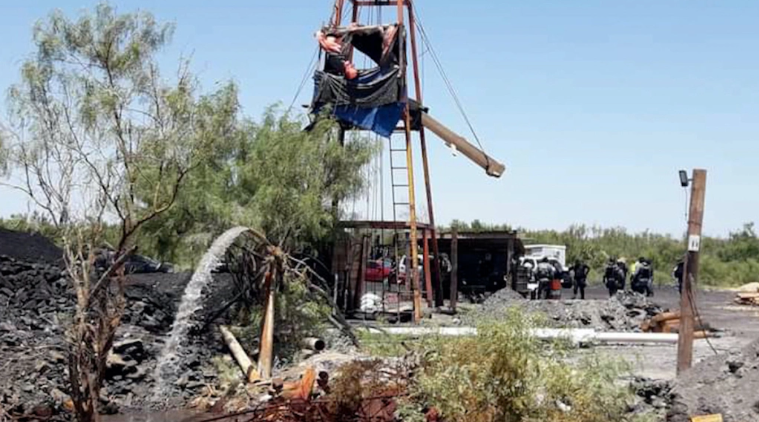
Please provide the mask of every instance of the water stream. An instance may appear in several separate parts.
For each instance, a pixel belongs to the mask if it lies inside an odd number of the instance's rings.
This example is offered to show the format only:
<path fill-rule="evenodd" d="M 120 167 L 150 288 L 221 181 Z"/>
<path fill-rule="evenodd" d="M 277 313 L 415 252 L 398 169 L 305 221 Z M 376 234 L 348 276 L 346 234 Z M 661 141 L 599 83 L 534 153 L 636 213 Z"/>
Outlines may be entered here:
<path fill-rule="evenodd" d="M 239 226 L 228 230 L 216 239 L 202 258 L 184 292 L 168 338 L 159 356 L 154 374 L 154 378 L 156 382 L 153 397 L 154 401 L 161 401 L 170 391 L 173 379 L 178 375 L 181 348 L 185 341 L 189 330 L 192 325 L 193 315 L 202 308 L 201 292 L 213 280 L 212 271 L 218 267 L 225 252 L 240 235 L 250 230 L 246 227 Z"/>

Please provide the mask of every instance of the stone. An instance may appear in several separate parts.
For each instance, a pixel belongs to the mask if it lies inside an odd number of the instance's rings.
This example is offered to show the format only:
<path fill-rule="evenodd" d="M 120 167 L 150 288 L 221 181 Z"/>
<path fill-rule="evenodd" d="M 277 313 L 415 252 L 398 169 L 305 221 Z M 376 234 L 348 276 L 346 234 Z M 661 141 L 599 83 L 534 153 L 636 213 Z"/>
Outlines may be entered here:
<path fill-rule="evenodd" d="M 744 366 L 745 362 L 740 361 L 731 360 L 727 362 L 729 372 L 735 374 L 740 369 Z"/>
<path fill-rule="evenodd" d="M 60 404 L 65 403 L 68 399 L 69 401 L 70 397 L 57 388 L 53 388 L 50 393 L 50 395 L 56 403 Z"/>
<path fill-rule="evenodd" d="M 26 383 L 21 388 L 23 392 L 30 393 L 34 391 L 35 390 L 35 386 L 34 385 L 30 383 Z"/>
<path fill-rule="evenodd" d="M 67 360 L 65 356 L 61 353 L 56 351 L 51 351 L 49 355 L 50 359 L 55 363 L 58 364 L 62 364 L 66 362 Z"/>
<path fill-rule="evenodd" d="M 146 356 L 146 351 L 142 340 L 134 338 L 136 339 L 128 339 L 113 343 L 113 352 L 122 355 L 124 358 L 134 360 L 140 363 Z"/>
<path fill-rule="evenodd" d="M 191 381 L 193 382 L 189 382 L 186 386 L 186 389 L 195 389 L 203 387 L 206 385 L 204 382 L 196 381 Z"/>
<path fill-rule="evenodd" d="M 50 370 L 50 366 L 47 361 L 41 360 L 37 360 L 35 363 L 35 372 L 40 373 L 38 374 L 43 374 Z"/>
<path fill-rule="evenodd" d="M 185 374 L 175 381 L 174 385 L 178 387 L 182 388 L 186 387 L 189 383 L 189 375 Z"/>

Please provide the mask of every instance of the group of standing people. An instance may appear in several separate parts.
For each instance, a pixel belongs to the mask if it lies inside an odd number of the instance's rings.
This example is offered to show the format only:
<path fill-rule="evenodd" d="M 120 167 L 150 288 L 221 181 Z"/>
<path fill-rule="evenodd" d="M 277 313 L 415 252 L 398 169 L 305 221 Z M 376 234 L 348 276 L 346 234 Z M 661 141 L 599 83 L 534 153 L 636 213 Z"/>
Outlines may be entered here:
<path fill-rule="evenodd" d="M 651 260 L 640 256 L 629 268 L 624 258 L 610 258 L 604 270 L 603 277 L 603 282 L 612 298 L 619 290 L 626 290 L 626 281 L 630 281 L 630 290 L 650 297 L 654 295 L 653 287 L 654 281 L 654 268 Z M 573 299 L 577 299 L 579 293 L 579 298 L 585 300 L 585 293 L 590 267 L 580 260 L 575 261 L 574 265 L 568 269 L 565 277 L 547 258 L 543 258 L 537 265 L 535 277 L 540 284 L 538 291 L 538 298 L 545 292 L 547 297 L 549 280 L 559 279 L 571 281 L 573 292 Z M 678 284 L 678 288 L 682 293 L 682 285 L 684 266 L 684 259 L 679 259 L 671 274 Z"/>
<path fill-rule="evenodd" d="M 610 296 L 614 296 L 618 290 L 626 290 L 626 280 L 630 274 L 630 289 L 635 292 L 649 296 L 653 296 L 654 269 L 651 260 L 641 256 L 637 261 L 633 263 L 632 269 L 629 269 L 624 259 L 616 259 L 610 258 L 605 268 L 603 280 L 605 286 L 606 286 Z"/>

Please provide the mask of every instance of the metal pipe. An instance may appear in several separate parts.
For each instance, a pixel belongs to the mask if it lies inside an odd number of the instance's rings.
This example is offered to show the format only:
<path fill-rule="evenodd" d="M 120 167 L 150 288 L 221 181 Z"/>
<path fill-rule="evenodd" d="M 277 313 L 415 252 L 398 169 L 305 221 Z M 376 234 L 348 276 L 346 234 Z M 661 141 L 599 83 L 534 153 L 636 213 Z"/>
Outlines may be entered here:
<path fill-rule="evenodd" d="M 450 145 L 453 145 L 456 149 L 485 170 L 488 175 L 494 177 L 500 177 L 505 170 L 505 166 L 488 155 L 470 143 L 464 138 L 449 129 L 441 123 L 434 119 L 426 113 L 422 112 L 421 117 L 422 123 L 424 127 L 428 128 L 445 142 Z"/>
<path fill-rule="evenodd" d="M 587 342 L 622 343 L 677 343 L 678 335 L 670 333 L 611 332 L 598 332 L 592 329 L 562 329 L 538 328 L 529 330 L 530 334 L 539 339 L 557 339 L 566 338 L 576 343 Z M 472 336 L 477 335 L 477 329 L 473 327 L 385 327 L 381 330 L 366 327 L 369 333 L 385 333 L 393 335 L 421 336 L 428 335 L 451 336 Z"/>
<path fill-rule="evenodd" d="M 308 337 L 301 340 L 301 345 L 302 347 L 311 351 L 321 352 L 326 349 L 326 345 L 325 341 L 319 338 L 312 337 Z"/>

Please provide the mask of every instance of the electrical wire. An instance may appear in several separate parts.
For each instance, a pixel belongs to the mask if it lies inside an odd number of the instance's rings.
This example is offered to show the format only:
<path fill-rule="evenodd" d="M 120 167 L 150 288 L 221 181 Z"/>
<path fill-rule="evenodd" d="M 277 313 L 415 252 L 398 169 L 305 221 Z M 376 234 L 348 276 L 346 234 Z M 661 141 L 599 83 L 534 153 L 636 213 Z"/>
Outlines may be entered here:
<path fill-rule="evenodd" d="M 419 30 L 423 42 L 426 46 L 434 63 L 455 103 L 460 113 L 464 119 L 475 140 L 482 151 L 488 163 L 489 159 L 481 142 L 469 118 L 464 109 L 463 105 L 443 68 L 438 56 L 425 30 L 419 13 L 414 3 L 411 3 L 416 17 L 417 27 Z"/>
<path fill-rule="evenodd" d="M 702 321 L 702 319 L 696 303 L 692 288 L 688 292 L 690 300 L 690 306 L 693 313 L 696 317 L 698 321 Z M 704 338 L 711 349 L 717 356 L 719 353 L 709 339 L 708 335 L 704 337 Z M 692 279 L 691 281 L 691 287 L 693 286 Z"/>
<path fill-rule="evenodd" d="M 317 58 L 320 48 L 318 44 L 310 60 L 305 72 L 288 108 L 287 113 L 291 111 L 295 103 L 300 95 L 308 80 L 310 75 L 314 72 L 317 64 Z"/>

